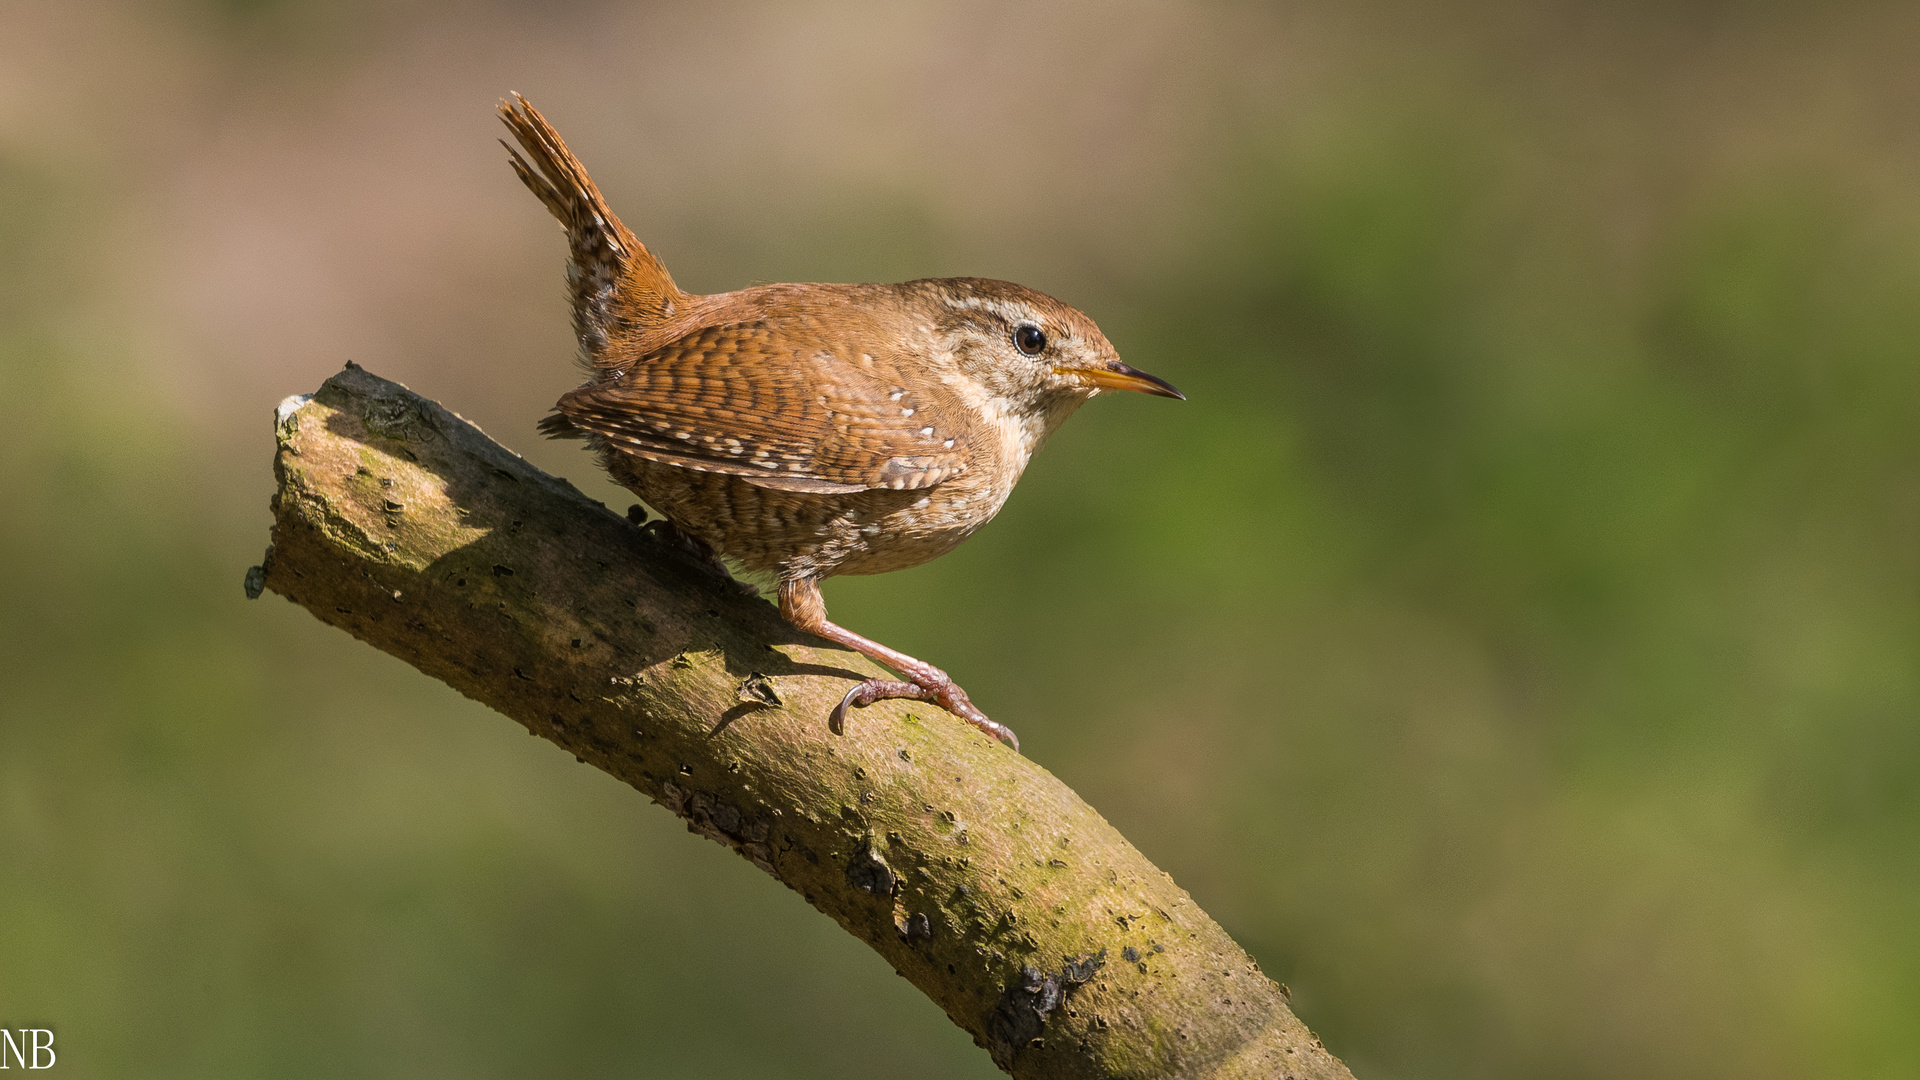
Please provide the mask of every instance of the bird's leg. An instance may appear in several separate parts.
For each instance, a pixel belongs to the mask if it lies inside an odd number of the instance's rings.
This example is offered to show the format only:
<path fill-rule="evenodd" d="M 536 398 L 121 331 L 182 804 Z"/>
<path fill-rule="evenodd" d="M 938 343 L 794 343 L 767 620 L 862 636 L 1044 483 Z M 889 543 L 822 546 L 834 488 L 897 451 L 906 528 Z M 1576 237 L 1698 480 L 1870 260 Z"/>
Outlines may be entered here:
<path fill-rule="evenodd" d="M 824 601 L 816 581 L 804 578 L 779 583 L 779 605 L 782 616 L 799 628 L 855 650 L 904 675 L 908 681 L 869 679 L 854 686 L 829 715 L 830 730 L 843 735 L 846 710 L 851 707 L 863 707 L 879 700 L 900 698 L 932 702 L 1018 750 L 1020 742 L 1010 729 L 991 720 L 971 703 L 965 692 L 941 669 L 827 621 Z"/>

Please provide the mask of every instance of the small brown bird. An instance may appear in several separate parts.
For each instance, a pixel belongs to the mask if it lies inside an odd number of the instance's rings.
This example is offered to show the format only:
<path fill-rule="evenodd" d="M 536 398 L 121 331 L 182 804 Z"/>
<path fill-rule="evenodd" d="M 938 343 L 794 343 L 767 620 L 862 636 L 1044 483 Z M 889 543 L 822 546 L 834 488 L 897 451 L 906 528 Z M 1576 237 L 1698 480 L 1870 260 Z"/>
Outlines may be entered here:
<path fill-rule="evenodd" d="M 540 426 L 550 436 L 587 438 L 614 479 L 664 515 L 681 533 L 755 571 L 776 573 L 781 615 L 805 631 L 859 651 L 903 676 L 905 681 L 873 679 L 854 685 L 830 716 L 831 729 L 843 732 L 846 709 L 894 697 L 935 703 L 1018 749 L 1014 734 L 982 713 L 944 671 L 829 622 L 818 582 L 834 574 L 871 574 L 915 566 L 953 549 L 999 511 L 1035 450 L 1079 406 L 1105 388 L 1184 398 L 1171 384 L 1123 364 L 1094 322 L 1073 307 L 1014 283 L 974 278 L 926 279 L 897 284 L 776 284 L 705 296 L 680 291 L 660 261 L 617 219 L 586 172 L 543 117 L 518 93 L 498 110 L 526 157 L 508 146 L 512 167 L 568 232 L 574 326 L 592 374 L 588 383 L 564 395 Z"/>

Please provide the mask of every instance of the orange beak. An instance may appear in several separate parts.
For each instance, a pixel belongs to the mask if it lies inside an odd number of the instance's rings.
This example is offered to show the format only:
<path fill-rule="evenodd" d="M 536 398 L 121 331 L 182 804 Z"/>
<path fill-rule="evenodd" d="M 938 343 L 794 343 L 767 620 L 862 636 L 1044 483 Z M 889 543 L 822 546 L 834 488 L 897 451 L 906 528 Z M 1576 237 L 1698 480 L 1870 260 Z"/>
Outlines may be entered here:
<path fill-rule="evenodd" d="M 1084 384 L 1099 388 L 1131 391 L 1184 400 L 1184 395 L 1166 381 L 1116 361 L 1110 361 L 1103 367 L 1055 367 L 1056 374 L 1073 378 Z"/>

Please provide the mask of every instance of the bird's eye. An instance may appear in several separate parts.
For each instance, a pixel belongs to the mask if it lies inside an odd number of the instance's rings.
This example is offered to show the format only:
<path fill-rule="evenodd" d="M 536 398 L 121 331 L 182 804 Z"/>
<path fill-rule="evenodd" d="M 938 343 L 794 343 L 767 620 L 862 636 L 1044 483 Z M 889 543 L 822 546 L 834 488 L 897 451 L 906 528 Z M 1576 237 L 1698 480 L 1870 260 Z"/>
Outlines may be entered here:
<path fill-rule="evenodd" d="M 1015 330 L 1014 339 L 1017 348 L 1024 354 L 1030 356 L 1038 356 L 1045 348 L 1048 342 L 1045 333 L 1033 325 L 1022 325 Z"/>

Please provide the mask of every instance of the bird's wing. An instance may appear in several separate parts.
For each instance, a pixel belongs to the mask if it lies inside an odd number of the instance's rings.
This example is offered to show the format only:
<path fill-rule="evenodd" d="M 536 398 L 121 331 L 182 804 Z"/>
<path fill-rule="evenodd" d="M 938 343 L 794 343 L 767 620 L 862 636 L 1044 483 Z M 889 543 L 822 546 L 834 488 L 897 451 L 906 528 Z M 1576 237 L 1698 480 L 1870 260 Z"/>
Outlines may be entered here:
<path fill-rule="evenodd" d="M 610 446 L 645 459 L 695 470 L 736 475 L 765 488 L 826 493 L 929 488 L 965 469 L 970 449 L 961 405 L 945 385 L 906 377 L 895 351 L 783 320 L 739 322 L 705 328 L 674 341 L 612 377 L 563 395 L 548 430 L 569 426 L 604 439 Z"/>

